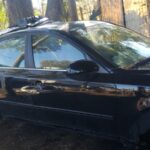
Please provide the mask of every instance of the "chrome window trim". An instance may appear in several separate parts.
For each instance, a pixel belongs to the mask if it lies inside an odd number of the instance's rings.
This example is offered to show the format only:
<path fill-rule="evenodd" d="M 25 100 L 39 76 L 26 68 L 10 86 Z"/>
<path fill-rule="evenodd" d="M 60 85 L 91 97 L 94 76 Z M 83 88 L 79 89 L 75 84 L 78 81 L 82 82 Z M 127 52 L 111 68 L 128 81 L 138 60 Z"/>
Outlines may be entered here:
<path fill-rule="evenodd" d="M 65 72 L 64 71 L 66 72 L 68 70 L 55 70 L 51 69 L 53 70 L 49 69 L 45 69 L 31 68 L 24 68 L 10 67 L 0 67 L 0 69 L 7 69 L 7 70 L 11 69 L 12 71 L 12 69 L 19 70 L 33 70 L 37 71 L 35 70 L 42 71 L 55 71 L 53 72 L 58 71 L 63 72 L 61 71 Z"/>

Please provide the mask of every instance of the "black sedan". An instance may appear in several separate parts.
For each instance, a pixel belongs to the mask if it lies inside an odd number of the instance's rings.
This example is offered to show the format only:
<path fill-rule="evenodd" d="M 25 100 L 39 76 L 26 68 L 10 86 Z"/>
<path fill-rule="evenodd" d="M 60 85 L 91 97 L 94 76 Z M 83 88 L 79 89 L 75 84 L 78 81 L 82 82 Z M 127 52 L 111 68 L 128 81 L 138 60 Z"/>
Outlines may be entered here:
<path fill-rule="evenodd" d="M 125 28 L 104 22 L 97 21 L 77 22 L 66 23 L 58 22 L 53 22 L 45 20 L 34 24 L 28 22 L 21 27 L 17 26 L 0 33 L 0 111 L 2 117 L 11 117 L 31 121 L 42 125 L 59 127 L 68 129 L 72 129 L 81 132 L 97 135 L 102 137 L 129 143 L 137 143 L 143 139 L 149 142 L 150 130 L 150 39 L 142 36 L 132 31 Z"/>

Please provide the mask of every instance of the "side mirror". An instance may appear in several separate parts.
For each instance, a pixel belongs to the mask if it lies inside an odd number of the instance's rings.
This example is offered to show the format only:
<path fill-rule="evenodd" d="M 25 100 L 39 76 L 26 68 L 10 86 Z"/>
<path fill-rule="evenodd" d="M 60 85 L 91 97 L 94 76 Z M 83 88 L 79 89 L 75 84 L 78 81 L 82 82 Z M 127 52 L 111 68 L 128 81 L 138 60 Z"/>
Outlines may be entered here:
<path fill-rule="evenodd" d="M 99 67 L 95 62 L 86 60 L 81 60 L 77 61 L 71 64 L 70 65 L 68 68 L 68 74 L 76 74 L 87 73 L 91 73 L 98 72 L 99 71 Z"/>

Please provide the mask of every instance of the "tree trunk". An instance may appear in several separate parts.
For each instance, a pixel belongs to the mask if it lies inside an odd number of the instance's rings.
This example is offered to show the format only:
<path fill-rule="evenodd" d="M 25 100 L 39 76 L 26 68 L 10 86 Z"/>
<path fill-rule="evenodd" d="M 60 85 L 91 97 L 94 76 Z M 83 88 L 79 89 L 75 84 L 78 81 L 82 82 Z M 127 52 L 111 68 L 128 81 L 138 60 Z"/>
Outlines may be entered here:
<path fill-rule="evenodd" d="M 102 14 L 101 14 L 103 22 L 104 21 L 105 21 L 113 23 L 120 25 L 124 25 L 126 23 L 124 22 L 125 20 L 123 12 L 124 6 L 123 1 L 124 0 L 101 0 L 101 10 Z M 127 1 L 127 0 L 125 0 L 124 1 L 124 2 Z M 129 2 L 130 1 L 132 0 L 128 0 Z"/>
<path fill-rule="evenodd" d="M 91 15 L 90 16 L 90 20 L 97 20 L 97 17 L 101 15 L 101 5 L 100 0 L 96 0 L 98 1 L 96 2 L 93 10 L 92 11 Z"/>
<path fill-rule="evenodd" d="M 63 6 L 62 1 L 63 0 L 48 0 L 46 14 L 46 18 L 47 16 L 50 20 L 57 21 L 62 21 L 63 13 L 62 4 Z"/>
<path fill-rule="evenodd" d="M 148 15 L 147 19 L 148 29 L 148 35 L 150 38 L 150 0 L 147 0 L 147 9 Z"/>
<path fill-rule="evenodd" d="M 9 25 L 11 26 L 16 24 L 16 21 L 22 18 L 27 18 L 25 17 L 33 16 L 33 9 L 31 0 L 6 0 L 7 10 L 8 15 L 9 19 Z"/>
<path fill-rule="evenodd" d="M 76 4 L 75 0 L 68 0 L 69 12 L 69 16 L 71 17 L 71 21 L 77 21 L 78 20 L 77 11 Z"/>
<path fill-rule="evenodd" d="M 125 12 L 124 4 L 124 0 L 121 0 L 120 5 L 121 3 L 122 14 L 123 20 L 122 25 L 123 23 L 124 27 L 126 27 L 126 23 Z"/>

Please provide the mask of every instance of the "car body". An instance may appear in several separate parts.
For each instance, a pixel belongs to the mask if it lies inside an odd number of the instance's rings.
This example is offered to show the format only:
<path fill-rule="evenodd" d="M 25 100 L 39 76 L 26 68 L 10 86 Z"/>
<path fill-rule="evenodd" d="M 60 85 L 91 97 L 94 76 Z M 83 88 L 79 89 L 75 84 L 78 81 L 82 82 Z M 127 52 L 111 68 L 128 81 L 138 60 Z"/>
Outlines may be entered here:
<path fill-rule="evenodd" d="M 0 38 L 0 111 L 2 116 L 16 118 L 31 121 L 45 125 L 65 128 L 90 134 L 95 134 L 102 137 L 120 141 L 133 142 L 137 142 L 140 136 L 148 132 L 150 128 L 150 71 L 149 67 L 150 47 L 150 40 L 132 31 L 109 23 L 97 21 L 82 21 L 80 22 L 63 23 L 59 22 L 48 22 L 36 26 L 21 28 L 2 34 Z M 99 33 L 98 36 L 94 34 Z"/>

